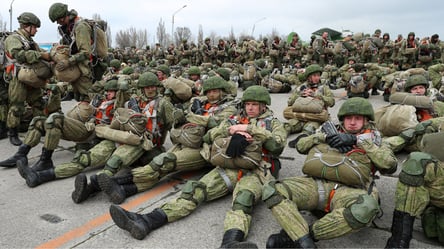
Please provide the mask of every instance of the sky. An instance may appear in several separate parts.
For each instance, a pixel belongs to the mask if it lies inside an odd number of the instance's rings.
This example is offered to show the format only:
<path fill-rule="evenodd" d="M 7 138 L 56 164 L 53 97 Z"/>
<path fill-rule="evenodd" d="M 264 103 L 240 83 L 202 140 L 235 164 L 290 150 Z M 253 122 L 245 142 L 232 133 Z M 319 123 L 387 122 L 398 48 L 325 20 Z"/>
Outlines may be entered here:
<path fill-rule="evenodd" d="M 389 33 L 393 40 L 399 33 L 406 37 L 411 30 L 419 37 L 431 36 L 436 33 L 440 35 L 440 39 L 444 41 L 444 0 L 416 1 L 394 0 L 372 0 L 368 1 L 336 0 L 331 1 L 325 0 L 279 0 L 269 1 L 247 0 L 224 0 L 220 1 L 202 0 L 128 0 L 124 1 L 110 0 L 103 1 L 83 0 L 67 0 L 62 2 L 68 5 L 68 9 L 75 9 L 82 18 L 90 18 L 97 13 L 103 20 L 107 21 L 113 36 L 119 31 L 131 28 L 142 31 L 146 30 L 148 34 L 148 41 L 153 44 L 157 42 L 156 31 L 160 21 L 164 22 L 166 33 L 171 34 L 174 15 L 174 29 L 178 27 L 188 27 L 192 34 L 192 40 L 196 40 L 200 25 L 205 36 L 215 33 L 226 38 L 233 31 L 235 35 L 243 34 L 252 35 L 256 38 L 269 35 L 274 31 L 281 36 L 285 36 L 291 32 L 297 32 L 303 41 L 307 41 L 313 32 L 321 28 L 328 27 L 338 31 L 349 30 L 356 33 L 361 32 L 372 34 L 377 29 L 381 29 L 383 33 Z M 9 31 L 10 25 L 10 6 L 12 6 L 12 29 L 16 30 L 18 26 L 17 17 L 23 12 L 32 12 L 38 16 L 42 24 L 33 40 L 41 43 L 58 41 L 57 24 L 50 21 L 48 15 L 49 7 L 56 1 L 44 0 L 1 0 L 0 18 Z"/>

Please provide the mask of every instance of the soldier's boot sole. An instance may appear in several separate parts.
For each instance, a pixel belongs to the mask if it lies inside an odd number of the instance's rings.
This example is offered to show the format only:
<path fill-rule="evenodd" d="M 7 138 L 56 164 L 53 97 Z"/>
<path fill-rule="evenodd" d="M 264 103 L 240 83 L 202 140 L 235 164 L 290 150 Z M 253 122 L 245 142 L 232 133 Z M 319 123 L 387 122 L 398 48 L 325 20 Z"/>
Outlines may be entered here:
<path fill-rule="evenodd" d="M 110 214 L 113 220 L 118 227 L 129 232 L 133 238 L 140 240 L 144 239 L 147 235 L 148 233 L 143 223 L 145 223 L 144 222 L 134 217 L 133 217 L 132 213 L 129 212 L 117 205 L 111 205 L 110 208 Z"/>
<path fill-rule="evenodd" d="M 126 194 L 124 189 L 117 182 L 113 180 L 111 176 L 109 176 L 106 174 L 99 174 L 97 177 L 98 182 L 100 187 L 105 193 L 109 198 L 110 201 L 115 204 L 119 204 L 125 201 L 126 197 Z"/>
<path fill-rule="evenodd" d="M 71 195 L 73 202 L 78 203 L 80 203 L 87 199 L 89 196 L 88 186 L 87 182 L 87 178 L 85 174 L 80 174 L 76 176 L 74 184 L 75 188 Z"/>
<path fill-rule="evenodd" d="M 32 188 L 37 186 L 40 184 L 39 177 L 36 172 L 27 165 L 23 164 L 21 160 L 19 160 L 18 162 L 17 160 L 17 165 L 18 171 L 19 171 L 21 176 L 26 180 L 26 184 L 30 187 Z"/>

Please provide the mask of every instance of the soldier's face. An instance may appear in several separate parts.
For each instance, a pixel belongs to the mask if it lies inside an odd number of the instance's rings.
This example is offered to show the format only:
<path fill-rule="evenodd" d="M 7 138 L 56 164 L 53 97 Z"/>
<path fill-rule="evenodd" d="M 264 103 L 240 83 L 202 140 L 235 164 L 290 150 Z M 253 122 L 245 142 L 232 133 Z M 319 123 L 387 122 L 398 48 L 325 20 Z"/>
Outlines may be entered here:
<path fill-rule="evenodd" d="M 143 90 L 146 97 L 151 98 L 156 96 L 157 94 L 157 87 L 155 86 L 146 86 L 148 87 L 144 87 Z"/>
<path fill-rule="evenodd" d="M 248 117 L 251 118 L 255 118 L 259 116 L 262 111 L 262 109 L 265 107 L 259 102 L 253 101 L 249 101 L 244 103 L 244 107 Z"/>
<path fill-rule="evenodd" d="M 191 80 L 196 81 L 200 79 L 200 75 L 196 74 L 191 74 L 189 77 Z"/>
<path fill-rule="evenodd" d="M 309 76 L 309 78 L 310 82 L 314 84 L 318 84 L 319 83 L 321 78 L 321 74 L 317 72 L 318 73 L 314 73 Z"/>
<path fill-rule="evenodd" d="M 107 100 L 111 100 L 115 98 L 116 94 L 116 91 L 114 90 L 109 90 L 107 91 L 106 92 L 106 98 Z"/>
<path fill-rule="evenodd" d="M 362 130 L 366 121 L 366 119 L 364 116 L 360 115 L 350 115 L 344 117 L 343 125 L 346 131 L 347 131 L 350 133 L 357 133 Z"/>
<path fill-rule="evenodd" d="M 206 90 L 206 95 L 209 102 L 212 103 L 217 101 L 221 99 L 221 90 L 219 89 L 212 89 L 207 91 Z"/>
<path fill-rule="evenodd" d="M 426 87 L 423 85 L 415 85 L 417 86 L 413 86 L 410 90 L 410 93 L 417 95 L 424 96 L 426 92 Z"/>

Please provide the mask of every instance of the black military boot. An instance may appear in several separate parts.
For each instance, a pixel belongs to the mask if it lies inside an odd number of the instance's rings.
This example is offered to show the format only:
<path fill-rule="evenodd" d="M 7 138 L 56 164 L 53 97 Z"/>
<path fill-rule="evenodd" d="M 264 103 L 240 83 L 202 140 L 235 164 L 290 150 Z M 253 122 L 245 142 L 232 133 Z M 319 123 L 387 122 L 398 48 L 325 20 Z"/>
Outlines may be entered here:
<path fill-rule="evenodd" d="M 78 203 L 80 203 L 84 201 L 94 194 L 100 191 L 101 191 L 100 187 L 97 180 L 97 175 L 95 174 L 91 175 L 90 178 L 90 183 L 88 184 L 86 175 L 82 173 L 76 176 L 75 181 L 75 188 L 73 192 L 72 193 L 72 198 L 73 202 Z"/>
<path fill-rule="evenodd" d="M 410 241 L 412 237 L 413 227 L 414 222 L 416 218 L 405 212 L 400 212 L 402 211 L 395 210 L 393 214 L 393 218 L 391 230 L 392 236 L 388 240 L 385 248 L 409 248 Z"/>
<path fill-rule="evenodd" d="M 8 131 L 7 127 L 6 126 L 6 122 L 4 121 L 0 121 L 0 139 L 3 139 L 8 137 L 7 131 Z"/>
<path fill-rule="evenodd" d="M 371 95 L 379 95 L 379 93 L 377 87 L 373 87 L 371 93 Z"/>
<path fill-rule="evenodd" d="M 18 134 L 18 129 L 17 127 L 15 128 L 9 128 L 7 133 L 9 137 L 10 143 L 16 146 L 18 146 L 22 144 L 22 141 L 19 139 Z"/>
<path fill-rule="evenodd" d="M 258 248 L 258 246 L 254 243 L 247 241 L 243 241 L 244 239 L 244 232 L 238 229 L 229 229 L 224 233 L 222 243 L 220 247 L 221 248 Z"/>
<path fill-rule="evenodd" d="M 266 244 L 266 248 L 317 248 L 310 234 L 308 234 L 295 241 L 292 240 L 284 230 L 281 230 L 280 233 L 276 234 L 272 234 L 268 239 Z"/>
<path fill-rule="evenodd" d="M 20 169 L 23 174 L 23 176 L 26 180 L 26 184 L 30 187 L 32 188 L 37 186 L 43 183 L 51 181 L 55 179 L 55 175 L 54 168 L 46 169 L 41 171 L 37 171 L 31 168 L 26 165 L 22 164 L 22 160 L 17 162 L 17 167 L 20 168 Z"/>
<path fill-rule="evenodd" d="M 0 166 L 3 167 L 15 167 L 18 160 L 20 160 L 24 162 L 22 163 L 26 165 L 28 164 L 27 155 L 29 152 L 31 148 L 32 147 L 26 144 L 21 144 L 23 145 L 20 145 L 17 152 L 12 156 L 5 160 L 1 161 L 0 162 Z"/>
<path fill-rule="evenodd" d="M 38 161 L 31 166 L 31 168 L 37 171 L 45 170 L 46 169 L 52 168 L 54 167 L 52 159 L 53 150 L 48 150 L 44 147 L 43 146 L 41 155 Z"/>
<path fill-rule="evenodd" d="M 100 174 L 98 177 L 98 182 L 100 187 L 108 196 L 111 202 L 115 204 L 119 204 L 125 201 L 126 198 L 136 194 L 138 191 L 137 187 L 133 181 L 133 176 L 130 172 L 129 174 L 121 176 L 109 176 L 106 174 Z"/>
<path fill-rule="evenodd" d="M 141 240 L 145 238 L 150 232 L 168 223 L 168 219 L 167 216 L 163 210 L 159 208 L 154 209 L 152 212 L 143 215 L 127 211 L 119 206 L 112 204 L 110 207 L 110 214 L 113 220 L 118 227 L 127 231 L 130 232 L 131 236 L 137 239 Z"/>

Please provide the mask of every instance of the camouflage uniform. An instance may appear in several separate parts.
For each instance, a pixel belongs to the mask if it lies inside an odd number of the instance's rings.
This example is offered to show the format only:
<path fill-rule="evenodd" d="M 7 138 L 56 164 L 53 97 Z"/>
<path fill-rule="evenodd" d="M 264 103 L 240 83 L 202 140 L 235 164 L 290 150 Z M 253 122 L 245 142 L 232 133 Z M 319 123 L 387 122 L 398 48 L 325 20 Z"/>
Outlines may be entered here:
<path fill-rule="evenodd" d="M 303 53 L 302 52 L 303 47 L 302 43 L 299 39 L 299 37 L 297 33 L 296 32 L 293 36 L 292 41 L 288 44 L 287 51 L 288 52 L 286 52 L 289 57 L 290 61 L 290 65 L 293 66 L 298 62 L 301 62 Z"/>
<path fill-rule="evenodd" d="M 189 215 L 204 202 L 215 200 L 232 192 L 233 196 L 232 209 L 226 213 L 224 225 L 224 236 L 221 248 L 258 248 L 255 244 L 243 241 L 248 234 L 252 216 L 253 206 L 260 199 L 262 185 L 268 181 L 274 179 L 268 168 L 272 165 L 264 158 L 260 168 L 247 170 L 239 168 L 235 169 L 224 168 L 219 166 L 202 177 L 199 181 L 189 180 L 186 184 L 180 197 L 164 204 L 150 213 L 141 215 L 129 212 L 117 206 L 113 205 L 110 210 L 112 218 L 120 228 L 130 231 L 132 236 L 139 239 L 143 238 L 151 231 L 169 222 L 173 222 Z M 243 123 L 248 121 L 247 132 L 253 136 L 254 140 L 260 142 L 267 155 L 272 157 L 280 154 L 285 146 L 286 132 L 278 119 L 273 118 L 271 110 L 266 109 L 257 118 L 248 118 L 244 112 L 223 122 L 217 127 L 209 131 L 204 138 L 204 142 L 210 144 L 217 138 L 229 137 L 229 127 L 238 122 Z M 266 104 L 270 104 L 270 98 L 266 89 L 259 86 L 252 86 L 244 92 L 243 101 L 257 101 L 261 103 L 261 107 Z M 133 215 L 137 215 L 136 219 L 130 219 Z M 144 230 L 136 228 L 142 225 Z"/>
<path fill-rule="evenodd" d="M 316 84 L 306 81 L 290 96 L 287 102 L 289 107 L 293 105 L 298 98 L 303 98 L 302 93 L 305 88 L 310 88 L 314 90 L 313 98 L 318 98 L 324 102 L 325 109 L 334 106 L 335 102 L 334 96 L 330 88 L 326 85 Z M 318 127 L 320 126 L 320 122 L 308 121 L 304 121 L 293 118 L 287 121 L 285 125 L 288 132 L 288 134 L 298 133 L 302 132 L 307 135 L 313 134 Z M 316 73 L 322 73 L 322 69 L 319 65 L 313 64 L 306 68 L 305 77 L 308 78 L 311 74 Z"/>
<path fill-rule="evenodd" d="M 17 168 L 29 187 L 34 187 L 46 182 L 79 174 L 87 165 L 87 161 L 91 158 L 82 147 L 89 148 L 99 141 L 95 138 L 94 129 L 96 124 L 110 124 L 113 117 L 114 108 L 117 108 L 118 104 L 115 98 L 105 101 L 98 97 L 98 102 L 89 104 L 82 102 L 76 105 L 66 116 L 59 112 L 55 112 L 47 117 L 40 116 L 33 119 L 23 145 L 24 150 L 28 151 L 39 143 L 42 136 L 45 135 L 45 139 L 40 159 L 32 166 L 28 168 L 26 154 L 17 163 Z M 54 168 L 52 159 L 52 155 L 59 143 L 60 139 L 77 142 L 77 151 L 72 163 L 66 163 Z M 105 85 L 105 89 L 116 91 L 118 90 L 117 80 L 110 80 Z M 113 150 L 108 147 L 99 153 L 105 157 L 109 150 Z M 21 148 L 13 157 L 13 158 L 20 154 Z"/>
<path fill-rule="evenodd" d="M 87 199 L 91 194 L 101 190 L 97 181 L 97 176 L 101 174 L 107 174 L 111 176 L 133 164 L 137 160 L 142 157 L 150 161 L 157 155 L 165 151 L 163 147 L 167 133 L 174 123 L 174 116 L 175 109 L 171 103 L 158 94 L 152 97 L 148 97 L 143 94 L 141 96 L 133 97 L 125 104 L 125 107 L 139 111 L 148 118 L 144 133 L 142 135 L 144 139 L 149 141 L 152 145 L 146 151 L 144 146 L 138 145 L 122 144 L 118 146 L 115 142 L 105 139 L 85 153 L 81 153 L 80 157 L 64 167 L 81 167 L 79 168 L 104 166 L 103 170 L 90 177 L 91 183 L 87 185 L 87 180 L 85 175 L 81 174 L 76 177 L 75 184 L 75 189 L 72 194 L 72 198 L 75 203 L 79 203 Z M 160 87 L 160 82 L 154 74 L 150 72 L 145 72 L 139 78 L 138 87 L 143 88 L 153 86 Z"/>
<path fill-rule="evenodd" d="M 349 115 L 361 115 L 367 118 L 361 131 L 356 134 L 349 133 L 342 128 L 343 124 L 339 125 L 339 134 L 332 135 L 328 132 L 318 132 L 308 137 L 301 138 L 297 144 L 297 150 L 304 155 L 308 153 L 303 170 L 310 163 L 317 160 L 324 166 L 315 171 L 311 171 L 313 175 L 291 177 L 266 184 L 263 190 L 263 199 L 271 210 L 273 215 L 283 229 L 281 233 L 270 236 L 267 242 L 267 248 L 315 248 L 314 240 L 322 240 L 335 238 L 356 231 L 369 225 L 380 211 L 378 200 L 378 192 L 374 186 L 372 178 L 374 170 L 380 170 L 384 173 L 392 173 L 396 170 L 397 160 L 393 152 L 389 149 L 380 145 L 381 138 L 371 121 L 375 119 L 371 104 L 365 99 L 359 97 L 346 100 L 338 112 L 338 118 L 341 122 Z M 354 161 L 354 165 L 360 164 L 368 169 L 363 171 L 361 176 L 355 176 L 356 172 L 348 172 L 354 176 L 359 184 L 353 185 L 345 180 L 347 173 L 337 169 L 333 169 L 333 175 L 325 174 L 330 165 L 327 166 L 330 156 L 342 154 L 345 159 Z M 309 226 L 298 210 L 318 210 L 326 212 L 324 216 Z M 340 136 L 341 143 L 332 142 Z M 341 179 L 342 181 L 336 181 L 332 179 Z M 335 153 L 335 148 L 339 150 Z"/>
<path fill-rule="evenodd" d="M 406 69 L 416 67 L 417 58 L 418 46 L 419 46 L 418 42 L 415 38 L 415 33 L 411 31 L 408 35 L 407 39 L 403 40 L 400 49 L 402 61 L 401 62 L 401 69 L 406 70 Z"/>
<path fill-rule="evenodd" d="M 12 144 L 17 146 L 23 143 L 18 137 L 18 127 L 25 112 L 25 103 L 29 105 L 32 109 L 33 117 L 43 115 L 44 109 L 43 91 L 42 87 L 51 75 L 45 79 L 41 79 L 42 82 L 32 82 L 32 84 L 28 84 L 22 81 L 19 81 L 18 76 L 21 70 L 35 70 L 34 66 L 42 63 L 43 56 L 48 53 L 43 51 L 33 39 L 34 34 L 30 34 L 29 28 L 33 26 L 39 29 L 40 25 L 40 20 L 33 14 L 28 12 L 24 12 L 17 18 L 20 24 L 20 28 L 5 39 L 5 52 L 8 61 L 5 74 L 9 74 L 10 76 L 8 91 L 9 101 L 9 106 L 7 116 L 6 125 L 8 128 L 8 135 Z"/>
<path fill-rule="evenodd" d="M 444 211 L 444 202 L 442 194 L 444 190 L 444 163 L 431 155 L 423 152 L 412 152 L 403 164 L 397 185 L 395 195 L 395 206 L 391 230 L 392 236 L 387 240 L 386 248 L 409 248 L 411 237 L 412 239 L 413 225 L 416 217 L 422 216 L 422 222 L 423 230 L 428 238 L 438 237 L 441 245 L 444 245 L 444 233 L 443 229 L 442 218 Z"/>
<path fill-rule="evenodd" d="M 206 80 L 203 89 L 205 95 L 207 91 L 214 89 L 221 89 L 221 99 L 214 103 L 209 102 L 206 96 L 196 97 L 192 100 L 192 104 L 186 117 L 187 119 L 186 123 L 171 131 L 170 137 L 173 137 L 172 133 L 180 132 L 183 137 L 184 142 L 173 140 L 174 144 L 172 148 L 165 152 L 157 156 L 147 165 L 132 169 L 130 173 L 123 176 L 106 177 L 105 175 L 99 177 L 99 184 L 103 190 L 107 193 L 113 203 L 118 204 L 122 203 L 126 198 L 138 192 L 142 192 L 151 188 L 165 176 L 173 172 L 195 170 L 203 168 L 209 164 L 202 156 L 200 152 L 202 148 L 201 143 L 205 130 L 218 126 L 220 122 L 236 112 L 236 108 L 231 102 L 233 98 L 225 94 L 228 84 L 220 77 L 215 76 Z M 195 131 L 198 129 L 202 130 L 202 134 L 187 133 L 187 131 Z M 192 137 L 193 135 L 199 137 Z"/>
<path fill-rule="evenodd" d="M 71 82 L 76 100 L 89 102 L 90 100 L 88 93 L 92 86 L 93 74 L 91 68 L 91 63 L 99 63 L 101 62 L 90 61 L 93 50 L 91 42 L 93 39 L 92 35 L 93 33 L 91 27 L 87 21 L 79 17 L 77 12 L 74 10 L 68 11 L 68 7 L 66 4 L 58 3 L 54 3 L 49 10 L 49 16 L 52 22 L 55 22 L 62 18 L 69 18 L 69 22 L 61 24 L 58 28 L 58 30 L 62 38 L 60 44 L 65 45 L 69 45 L 71 49 L 69 60 L 57 63 L 56 70 L 62 71 L 70 65 L 78 65 L 82 75 L 76 81 Z"/>

